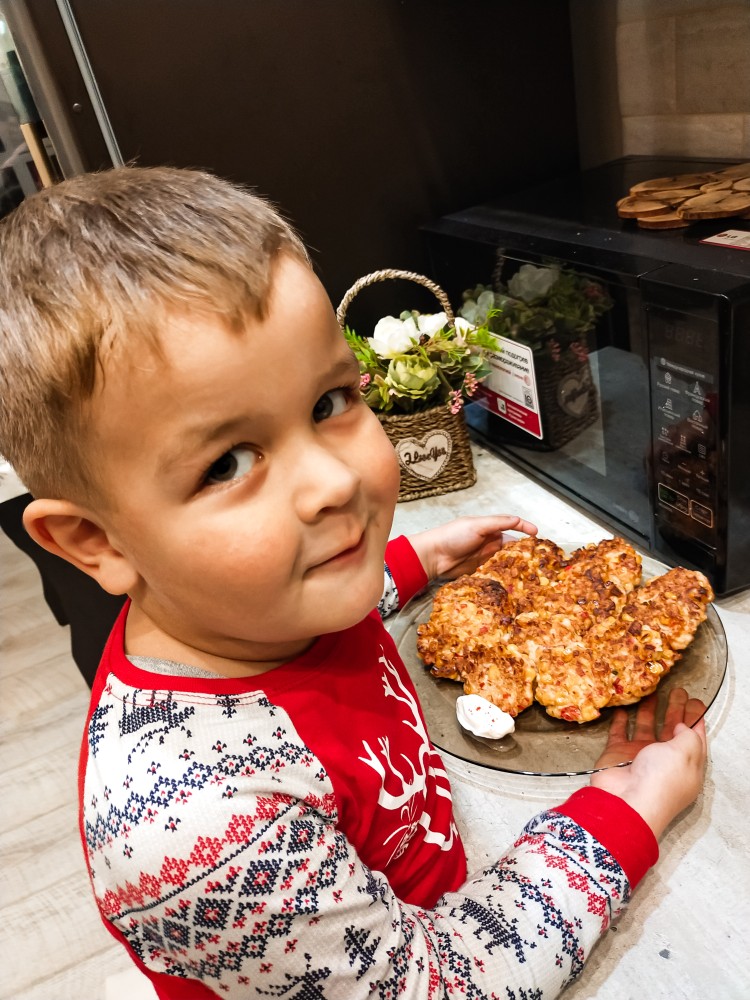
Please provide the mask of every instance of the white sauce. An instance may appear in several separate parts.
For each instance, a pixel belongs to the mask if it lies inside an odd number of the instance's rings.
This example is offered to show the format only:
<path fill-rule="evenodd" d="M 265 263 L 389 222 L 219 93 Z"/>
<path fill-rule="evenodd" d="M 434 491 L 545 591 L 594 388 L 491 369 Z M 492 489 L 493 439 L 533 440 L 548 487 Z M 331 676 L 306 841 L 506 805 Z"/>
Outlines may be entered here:
<path fill-rule="evenodd" d="M 457 697 L 456 706 L 457 720 L 462 727 L 477 736 L 492 739 L 500 739 L 514 731 L 515 726 L 513 717 L 496 706 L 488 700 L 476 695 L 465 695 Z"/>

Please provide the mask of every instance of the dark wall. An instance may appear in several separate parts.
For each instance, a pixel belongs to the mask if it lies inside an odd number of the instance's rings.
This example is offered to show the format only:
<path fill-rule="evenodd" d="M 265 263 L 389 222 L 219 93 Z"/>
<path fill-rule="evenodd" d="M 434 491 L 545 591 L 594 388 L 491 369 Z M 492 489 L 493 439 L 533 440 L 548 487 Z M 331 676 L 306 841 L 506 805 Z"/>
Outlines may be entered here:
<path fill-rule="evenodd" d="M 430 219 L 578 167 L 568 3 L 558 0 L 74 0 L 70 3 L 124 159 L 145 165 L 170 164 L 205 168 L 252 185 L 276 202 L 302 232 L 334 304 L 358 276 L 381 267 L 427 268 L 418 227 Z M 41 58 L 21 29 L 14 37 L 31 78 L 40 79 L 39 66 L 50 69 L 56 110 L 85 169 L 99 169 L 111 163 L 55 0 L 25 0 Z M 89 579 L 30 543 L 20 524 L 27 496 L 3 505 L 2 528 L 38 562 L 48 601 L 60 622 L 70 622 L 74 657 L 90 682 L 104 638 L 120 602 L 101 592 Z M 362 333 L 375 316 L 405 308 L 426 308 L 417 287 L 389 285 L 368 289 L 350 315 Z M 14 0 L 6 0 L 7 14 L 13 13 Z"/>
<path fill-rule="evenodd" d="M 71 5 L 124 158 L 143 164 L 167 163 L 204 167 L 252 185 L 273 199 L 303 233 L 334 302 L 360 274 L 385 266 L 422 269 L 425 265 L 418 230 L 421 222 L 578 166 L 568 4 L 553 0 L 249 0 L 72 0 Z M 66 100 L 83 105 L 73 119 L 90 168 L 102 165 L 102 144 L 75 68 L 61 46 L 59 16 L 54 0 L 28 0 Z"/>

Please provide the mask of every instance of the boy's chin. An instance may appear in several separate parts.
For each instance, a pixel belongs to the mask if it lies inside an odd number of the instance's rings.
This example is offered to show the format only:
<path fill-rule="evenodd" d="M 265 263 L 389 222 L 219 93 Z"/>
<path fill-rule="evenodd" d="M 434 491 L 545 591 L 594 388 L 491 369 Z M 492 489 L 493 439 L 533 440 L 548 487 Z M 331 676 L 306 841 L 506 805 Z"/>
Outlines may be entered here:
<path fill-rule="evenodd" d="M 382 596 L 383 586 L 382 576 L 378 586 L 366 590 L 360 595 L 348 593 L 338 606 L 325 609 L 324 613 L 329 624 L 320 632 L 338 632 L 354 626 L 368 616 L 377 606 Z"/>

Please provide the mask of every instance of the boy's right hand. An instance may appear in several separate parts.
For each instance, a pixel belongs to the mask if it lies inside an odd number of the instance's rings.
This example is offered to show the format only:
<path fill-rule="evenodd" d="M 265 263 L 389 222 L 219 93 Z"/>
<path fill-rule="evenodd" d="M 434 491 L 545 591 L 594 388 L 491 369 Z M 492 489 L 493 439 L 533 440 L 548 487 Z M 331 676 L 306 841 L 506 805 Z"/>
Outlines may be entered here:
<path fill-rule="evenodd" d="M 607 746 L 596 766 L 607 768 L 592 775 L 591 784 L 620 797 L 639 813 L 658 839 L 672 820 L 696 799 L 703 785 L 707 752 L 705 725 L 703 717 L 707 707 L 697 699 L 689 699 L 685 690 L 678 688 L 671 692 L 661 732 L 657 740 L 655 729 L 656 697 L 652 696 L 641 702 L 638 709 L 633 737 L 627 737 L 627 715 L 623 710 L 614 713 Z M 612 766 L 626 760 L 633 760 L 626 766 Z"/>

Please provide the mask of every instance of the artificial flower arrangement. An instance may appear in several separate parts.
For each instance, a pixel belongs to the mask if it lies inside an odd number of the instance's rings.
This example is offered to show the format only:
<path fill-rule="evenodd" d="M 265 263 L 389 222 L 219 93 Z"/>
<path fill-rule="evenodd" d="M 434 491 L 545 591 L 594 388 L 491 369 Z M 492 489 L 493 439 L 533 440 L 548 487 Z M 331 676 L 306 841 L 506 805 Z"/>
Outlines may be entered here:
<path fill-rule="evenodd" d="M 537 266 L 525 263 L 506 283 L 494 289 L 481 284 L 464 292 L 459 317 L 469 323 L 486 325 L 492 333 L 528 344 L 537 352 L 544 351 L 554 361 L 559 361 L 563 351 L 568 349 L 582 362 L 587 359 L 585 336 L 595 325 L 602 314 L 612 307 L 612 301 L 603 286 L 592 278 L 558 266 Z"/>
<path fill-rule="evenodd" d="M 371 337 L 361 337 L 346 325 L 344 334 L 360 365 L 362 394 L 370 409 L 383 414 L 414 414 L 444 403 L 453 415 L 461 410 L 465 398 L 473 397 L 478 384 L 491 372 L 484 355 L 487 350 L 498 351 L 500 346 L 485 324 L 475 324 L 460 316 L 451 321 L 445 311 L 426 315 L 413 310 L 402 312 L 399 317 L 387 316 L 378 321 Z"/>

